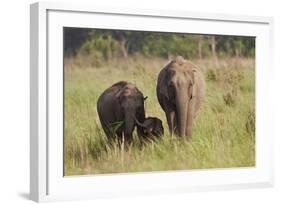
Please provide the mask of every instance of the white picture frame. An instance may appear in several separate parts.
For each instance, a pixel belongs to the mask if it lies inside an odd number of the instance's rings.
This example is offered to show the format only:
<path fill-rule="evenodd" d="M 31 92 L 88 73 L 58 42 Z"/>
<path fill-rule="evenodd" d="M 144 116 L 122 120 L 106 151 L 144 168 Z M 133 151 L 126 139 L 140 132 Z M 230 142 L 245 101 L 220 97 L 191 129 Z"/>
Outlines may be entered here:
<path fill-rule="evenodd" d="M 273 18 L 267 17 L 247 16 L 176 11 L 166 11 L 114 8 L 98 8 L 93 5 L 62 3 L 55 3 L 39 2 L 31 5 L 30 16 L 30 115 L 31 122 L 30 133 L 30 198 L 38 202 L 45 201 L 122 196 L 149 194 L 170 193 L 260 187 L 273 187 L 273 134 L 270 126 L 271 114 L 264 110 L 271 105 L 267 97 L 271 84 L 268 70 L 273 71 L 272 61 L 273 39 Z M 256 36 L 256 166 L 252 168 L 245 168 L 175 171 L 144 173 L 112 174 L 87 176 L 63 177 L 62 128 L 63 121 L 62 114 L 62 67 L 63 63 L 62 46 L 62 30 L 63 26 L 103 28 L 157 31 L 172 31 L 210 34 L 241 35 Z"/>

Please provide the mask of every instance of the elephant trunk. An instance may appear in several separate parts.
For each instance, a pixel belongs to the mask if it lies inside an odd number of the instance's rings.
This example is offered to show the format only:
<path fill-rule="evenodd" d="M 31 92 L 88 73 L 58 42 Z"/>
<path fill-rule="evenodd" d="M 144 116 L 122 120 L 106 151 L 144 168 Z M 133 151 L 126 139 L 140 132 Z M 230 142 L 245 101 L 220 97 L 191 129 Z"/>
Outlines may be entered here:
<path fill-rule="evenodd" d="M 134 114 L 130 113 L 126 113 L 125 116 L 125 125 L 124 136 L 126 141 L 131 141 L 132 139 L 132 135 L 134 128 L 135 122 L 134 118 L 135 118 Z"/>
<path fill-rule="evenodd" d="M 135 116 L 135 121 L 138 127 L 139 126 L 143 128 L 144 127 L 145 129 L 146 125 L 143 123 L 139 122 L 137 118 Z"/>
<path fill-rule="evenodd" d="M 179 133 L 178 133 L 180 137 L 185 137 L 186 133 L 185 133 L 187 121 L 187 114 L 188 102 L 187 95 L 183 95 L 182 93 L 178 95 L 177 94 L 176 101 L 177 115 L 178 127 L 177 129 Z"/>
<path fill-rule="evenodd" d="M 139 136 L 143 136 L 144 134 L 145 124 L 144 126 L 145 116 L 144 106 L 141 107 L 137 109 L 140 111 L 136 113 L 134 120 L 136 124 L 137 130 L 138 137 Z"/>

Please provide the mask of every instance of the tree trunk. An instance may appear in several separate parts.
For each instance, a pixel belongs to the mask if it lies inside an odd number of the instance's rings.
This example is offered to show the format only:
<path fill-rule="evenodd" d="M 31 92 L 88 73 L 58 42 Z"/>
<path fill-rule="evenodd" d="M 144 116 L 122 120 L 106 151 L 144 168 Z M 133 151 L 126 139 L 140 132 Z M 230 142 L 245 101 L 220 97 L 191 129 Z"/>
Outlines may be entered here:
<path fill-rule="evenodd" d="M 235 55 L 237 59 L 238 57 L 239 59 L 240 55 L 241 52 L 239 48 L 235 48 Z"/>
<path fill-rule="evenodd" d="M 126 58 L 128 57 L 128 53 L 126 44 L 126 40 L 124 36 L 123 35 L 120 42 L 121 44 L 121 49 L 123 57 Z"/>
<path fill-rule="evenodd" d="M 115 38 L 117 39 L 120 44 L 120 47 L 122 54 L 123 57 L 126 58 L 128 57 L 128 49 L 126 36 L 125 32 L 121 31 L 115 31 L 114 34 Z"/>
<path fill-rule="evenodd" d="M 211 50 L 214 61 L 216 66 L 218 66 L 218 62 L 216 50 L 216 40 L 214 35 L 210 37 Z"/>

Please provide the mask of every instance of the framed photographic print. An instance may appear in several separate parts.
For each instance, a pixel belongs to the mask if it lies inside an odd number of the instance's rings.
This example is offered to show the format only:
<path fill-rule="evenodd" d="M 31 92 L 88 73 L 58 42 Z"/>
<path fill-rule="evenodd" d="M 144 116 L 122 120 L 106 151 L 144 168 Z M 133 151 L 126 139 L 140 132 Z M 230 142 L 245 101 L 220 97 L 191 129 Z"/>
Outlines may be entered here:
<path fill-rule="evenodd" d="M 30 34 L 31 54 L 31 105 L 30 198 L 35 201 L 46 201 L 166 193 L 260 187 L 268 187 L 273 185 L 273 140 L 270 125 L 271 116 L 266 110 L 270 103 L 267 97 L 270 86 L 270 71 L 273 71 L 272 60 L 272 19 L 268 17 L 260 17 L 199 13 L 176 11 L 164 11 L 112 8 L 97 8 L 93 5 L 83 5 L 52 3 L 37 3 L 31 5 L 31 30 Z"/>

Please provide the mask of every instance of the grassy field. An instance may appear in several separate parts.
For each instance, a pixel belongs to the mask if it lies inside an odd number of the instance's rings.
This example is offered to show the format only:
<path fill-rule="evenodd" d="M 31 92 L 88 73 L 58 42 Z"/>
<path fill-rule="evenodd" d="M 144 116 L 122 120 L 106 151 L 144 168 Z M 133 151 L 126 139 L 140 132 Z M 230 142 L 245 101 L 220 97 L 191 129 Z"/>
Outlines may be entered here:
<path fill-rule="evenodd" d="M 65 59 L 64 84 L 64 167 L 65 175 L 77 175 L 110 173 L 171 170 L 242 167 L 255 166 L 255 64 L 254 59 L 220 59 L 215 63 L 210 59 L 193 61 L 203 70 L 207 84 L 207 93 L 199 113 L 194 122 L 193 137 L 191 141 L 170 137 L 164 113 L 157 100 L 156 93 L 156 86 L 157 76 L 160 70 L 169 61 L 164 59 L 148 59 L 140 57 L 123 60 L 108 62 L 99 67 L 83 66 L 83 59 Z M 135 84 L 148 98 L 145 103 L 146 116 L 156 116 L 162 119 L 165 131 L 163 140 L 141 147 L 135 132 L 134 135 L 135 143 L 127 150 L 120 149 L 116 146 L 109 148 L 97 115 L 96 104 L 99 95 L 112 84 L 121 80 L 126 80 Z"/>

